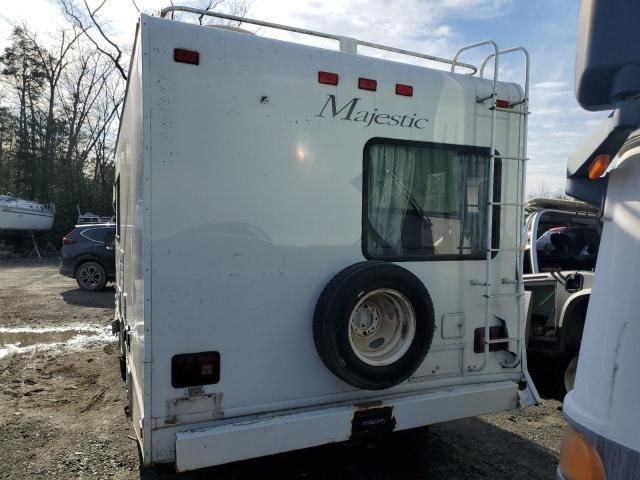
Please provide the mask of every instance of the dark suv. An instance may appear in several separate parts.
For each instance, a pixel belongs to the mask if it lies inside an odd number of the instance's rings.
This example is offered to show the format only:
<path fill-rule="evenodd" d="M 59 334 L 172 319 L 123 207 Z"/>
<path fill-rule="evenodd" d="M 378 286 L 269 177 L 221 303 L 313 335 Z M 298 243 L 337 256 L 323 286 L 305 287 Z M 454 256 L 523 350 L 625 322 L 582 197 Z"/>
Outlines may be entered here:
<path fill-rule="evenodd" d="M 60 274 L 76 279 L 81 289 L 89 291 L 98 291 L 103 290 L 108 281 L 115 281 L 115 257 L 114 253 L 115 243 L 115 224 L 90 224 L 78 226 L 63 238 L 62 261 L 60 268 Z"/>

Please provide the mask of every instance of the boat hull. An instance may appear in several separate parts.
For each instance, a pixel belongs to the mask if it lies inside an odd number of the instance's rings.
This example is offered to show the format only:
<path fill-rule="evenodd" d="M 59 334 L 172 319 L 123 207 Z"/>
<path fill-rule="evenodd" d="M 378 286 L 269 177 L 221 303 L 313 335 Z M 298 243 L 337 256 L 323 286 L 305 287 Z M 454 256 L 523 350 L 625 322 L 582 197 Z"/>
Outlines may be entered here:
<path fill-rule="evenodd" d="M 51 229 L 54 221 L 54 216 L 51 212 L 41 211 L 31 211 L 24 209 L 7 206 L 0 206 L 0 231 L 47 231 Z"/>

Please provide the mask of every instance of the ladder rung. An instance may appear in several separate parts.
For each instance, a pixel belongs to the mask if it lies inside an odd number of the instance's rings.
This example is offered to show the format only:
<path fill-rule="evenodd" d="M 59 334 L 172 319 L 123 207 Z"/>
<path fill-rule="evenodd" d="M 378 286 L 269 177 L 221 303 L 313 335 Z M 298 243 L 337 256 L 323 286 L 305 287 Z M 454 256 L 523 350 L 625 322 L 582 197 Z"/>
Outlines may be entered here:
<path fill-rule="evenodd" d="M 514 337 L 515 338 L 507 338 L 497 339 L 485 340 L 484 343 L 487 344 L 505 343 L 513 341 L 517 341 L 518 339 Z"/>
<path fill-rule="evenodd" d="M 527 157 L 518 157 L 508 156 L 494 155 L 493 158 L 503 160 L 508 160 L 521 161 L 525 162 L 529 160 L 529 158 Z"/>
<path fill-rule="evenodd" d="M 486 298 L 501 297 L 521 297 L 525 294 L 521 293 L 501 293 L 500 294 L 482 295 Z"/>
<path fill-rule="evenodd" d="M 510 107 L 514 107 L 528 102 L 530 100 L 527 98 L 523 98 L 523 99 L 517 102 L 510 103 L 509 105 Z"/>
<path fill-rule="evenodd" d="M 493 249 L 488 249 L 488 251 L 495 252 L 505 251 L 514 252 L 523 252 L 527 249 L 519 248 L 499 248 L 495 249 L 491 248 Z"/>
<path fill-rule="evenodd" d="M 491 205 L 496 206 L 509 206 L 520 207 L 524 207 L 527 205 L 524 203 L 520 203 L 500 202 L 490 202 Z"/>
<path fill-rule="evenodd" d="M 527 110 L 515 110 L 508 108 L 494 107 L 489 108 L 498 111 L 515 114 L 524 115 L 528 115 L 531 113 Z"/>
<path fill-rule="evenodd" d="M 489 94 L 483 97 L 476 97 L 476 102 L 480 104 L 485 102 L 486 101 L 491 99 L 498 94 L 492 93 Z"/>

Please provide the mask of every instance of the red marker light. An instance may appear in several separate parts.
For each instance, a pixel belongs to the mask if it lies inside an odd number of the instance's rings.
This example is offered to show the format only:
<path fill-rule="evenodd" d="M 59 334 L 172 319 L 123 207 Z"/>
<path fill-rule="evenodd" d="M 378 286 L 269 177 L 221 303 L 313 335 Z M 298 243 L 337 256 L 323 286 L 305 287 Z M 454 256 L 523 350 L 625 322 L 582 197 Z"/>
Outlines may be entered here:
<path fill-rule="evenodd" d="M 358 88 L 360 89 L 372 91 L 376 91 L 377 87 L 377 81 L 375 80 L 363 78 L 359 78 L 358 83 Z"/>
<path fill-rule="evenodd" d="M 319 71 L 318 74 L 318 79 L 319 83 L 333 85 L 338 85 L 338 81 L 339 79 L 338 74 L 329 72 Z"/>
<path fill-rule="evenodd" d="M 175 62 L 190 64 L 195 65 L 199 65 L 199 52 L 191 50 L 175 48 L 173 57 Z"/>
<path fill-rule="evenodd" d="M 509 108 L 510 104 L 508 101 L 499 99 L 497 100 L 496 101 L 496 107 L 501 108 Z"/>
<path fill-rule="evenodd" d="M 409 85 L 400 84 L 396 84 L 396 88 L 395 91 L 397 95 L 408 96 L 413 96 L 413 87 Z"/>
<path fill-rule="evenodd" d="M 220 353 L 216 351 L 174 355 L 171 360 L 171 383 L 174 388 L 180 388 L 218 383 L 220 379 Z"/>

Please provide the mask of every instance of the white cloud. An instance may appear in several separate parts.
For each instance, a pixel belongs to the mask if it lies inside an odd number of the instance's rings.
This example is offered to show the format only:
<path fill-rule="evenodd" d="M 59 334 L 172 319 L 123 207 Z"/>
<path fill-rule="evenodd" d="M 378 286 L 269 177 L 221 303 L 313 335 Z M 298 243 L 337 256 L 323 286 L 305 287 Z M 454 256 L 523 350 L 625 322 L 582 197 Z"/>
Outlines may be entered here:
<path fill-rule="evenodd" d="M 254 3 L 249 14 L 253 17 L 294 26 L 300 26 L 319 31 L 348 36 L 376 43 L 443 56 L 451 56 L 459 45 L 463 44 L 464 34 L 456 29 L 454 25 L 455 21 L 474 18 L 487 18 L 501 15 L 504 11 L 496 6 L 510 5 L 510 1 L 498 0 L 451 0 L 437 1 L 401 0 L 390 3 L 384 0 L 366 0 L 310 2 L 291 2 L 287 0 L 271 0 Z M 304 38 L 286 32 L 268 31 L 269 36 L 284 39 L 294 39 L 310 44 L 331 45 L 325 41 L 318 41 L 311 38 Z M 376 53 L 387 58 L 393 55 Z"/>
<path fill-rule="evenodd" d="M 560 82 L 549 81 L 545 82 L 540 82 L 533 85 L 533 89 L 539 89 L 550 90 L 567 88 L 569 86 L 568 82 Z"/>

